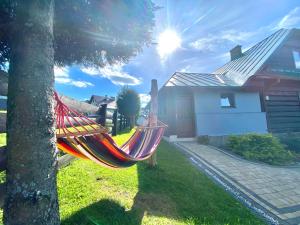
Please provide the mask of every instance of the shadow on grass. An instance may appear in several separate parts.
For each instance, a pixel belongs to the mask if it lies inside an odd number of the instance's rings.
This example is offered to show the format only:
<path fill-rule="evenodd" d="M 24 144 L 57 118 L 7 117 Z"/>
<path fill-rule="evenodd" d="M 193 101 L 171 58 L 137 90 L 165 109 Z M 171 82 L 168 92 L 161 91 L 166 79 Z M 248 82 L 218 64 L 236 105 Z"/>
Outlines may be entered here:
<path fill-rule="evenodd" d="M 118 202 L 108 199 L 104 199 L 80 210 L 62 222 L 62 225 L 96 225 L 138 225 L 142 224 L 142 221 L 145 214 L 161 217 L 173 217 L 176 213 L 176 205 L 165 195 L 154 190 L 157 184 L 150 184 L 155 182 L 155 175 L 160 174 L 159 176 L 163 176 L 163 171 L 159 168 L 150 168 L 144 162 L 137 165 L 138 171 L 139 187 L 138 192 L 135 197 L 131 209 L 126 211 Z"/>
<path fill-rule="evenodd" d="M 248 210 L 220 188 L 218 187 L 203 174 L 198 171 L 182 154 L 163 140 L 158 149 L 158 167 L 154 168 L 150 168 L 146 163 L 140 163 L 137 165 L 138 181 L 138 192 L 135 197 L 131 209 L 126 211 L 119 203 L 108 199 L 101 200 L 82 209 L 63 221 L 61 225 L 140 225 L 145 215 L 147 215 L 147 224 L 165 224 L 163 221 L 167 218 L 166 224 L 184 223 L 189 224 L 227 224 L 260 225 L 265 223 L 256 217 Z M 151 218 L 151 223 L 149 223 L 149 214 L 157 218 Z"/>

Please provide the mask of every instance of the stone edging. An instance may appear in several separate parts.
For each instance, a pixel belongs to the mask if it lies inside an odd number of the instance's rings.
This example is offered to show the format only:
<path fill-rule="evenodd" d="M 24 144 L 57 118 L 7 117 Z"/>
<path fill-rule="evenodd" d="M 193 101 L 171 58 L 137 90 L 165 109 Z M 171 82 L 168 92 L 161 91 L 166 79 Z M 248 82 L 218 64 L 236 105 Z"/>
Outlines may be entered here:
<path fill-rule="evenodd" d="M 219 186 L 221 186 L 227 192 L 257 215 L 265 220 L 268 224 L 275 225 L 288 225 L 288 223 L 278 217 L 251 199 L 237 188 L 230 184 L 224 179 L 218 175 L 212 170 L 205 165 L 204 163 L 199 160 L 194 159 L 194 157 L 188 151 L 186 148 L 178 143 L 169 143 L 171 144 L 185 154 L 194 165 L 203 172 L 215 183 Z"/>

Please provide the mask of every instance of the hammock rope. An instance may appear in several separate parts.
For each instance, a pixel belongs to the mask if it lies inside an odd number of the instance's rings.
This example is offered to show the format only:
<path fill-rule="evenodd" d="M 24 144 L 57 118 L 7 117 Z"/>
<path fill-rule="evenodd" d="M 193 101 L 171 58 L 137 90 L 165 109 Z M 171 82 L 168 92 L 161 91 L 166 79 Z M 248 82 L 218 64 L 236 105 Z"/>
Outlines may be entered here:
<path fill-rule="evenodd" d="M 160 142 L 166 127 L 166 125 L 159 121 L 157 126 L 139 126 L 134 133 L 129 139 L 129 140 L 119 147 L 110 136 L 107 129 L 84 115 L 79 113 L 65 105 L 55 91 L 54 96 L 56 103 L 55 109 L 56 125 L 56 129 L 57 145 L 58 149 L 79 158 L 91 160 L 103 166 L 111 168 L 123 168 L 131 166 L 138 162 L 149 158 L 156 151 L 157 147 Z"/>

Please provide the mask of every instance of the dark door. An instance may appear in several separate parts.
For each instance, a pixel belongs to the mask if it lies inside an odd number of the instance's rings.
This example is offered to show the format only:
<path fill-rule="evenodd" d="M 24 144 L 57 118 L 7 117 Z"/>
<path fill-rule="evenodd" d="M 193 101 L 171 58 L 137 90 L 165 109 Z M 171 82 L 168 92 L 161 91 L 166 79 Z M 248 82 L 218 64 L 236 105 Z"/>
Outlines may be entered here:
<path fill-rule="evenodd" d="M 195 136 L 195 132 L 194 111 L 194 103 L 193 98 L 190 94 L 185 96 L 177 96 L 176 101 L 176 129 L 178 137 L 193 137 Z"/>

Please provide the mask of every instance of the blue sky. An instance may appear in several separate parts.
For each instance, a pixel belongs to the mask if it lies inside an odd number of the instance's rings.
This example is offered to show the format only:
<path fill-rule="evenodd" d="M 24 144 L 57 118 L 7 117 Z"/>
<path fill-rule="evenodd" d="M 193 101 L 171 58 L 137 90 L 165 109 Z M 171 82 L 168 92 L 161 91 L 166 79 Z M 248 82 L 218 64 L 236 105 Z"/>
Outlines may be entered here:
<path fill-rule="evenodd" d="M 157 50 L 157 44 L 144 48 L 143 52 L 126 64 L 121 63 L 114 65 L 109 65 L 103 68 L 82 68 L 78 66 L 63 68 L 55 68 L 56 82 L 56 88 L 59 92 L 80 100 L 88 99 L 92 94 L 116 96 L 123 85 L 128 85 L 140 93 L 143 103 L 149 99 L 147 95 L 150 89 L 151 79 L 156 78 L 160 88 L 175 71 L 192 72 L 212 72 L 229 60 L 229 50 L 238 44 L 242 45 L 243 51 L 264 38 L 281 28 L 300 28 L 300 0 L 257 0 L 253 1 L 237 0 L 187 0 L 183 1 L 173 0 L 155 0 L 154 3 L 162 8 L 156 12 L 156 23 L 153 34 L 153 42 L 157 42 L 159 35 L 167 29 L 175 31 L 181 39 L 181 45 L 172 53 L 162 59 Z"/>

